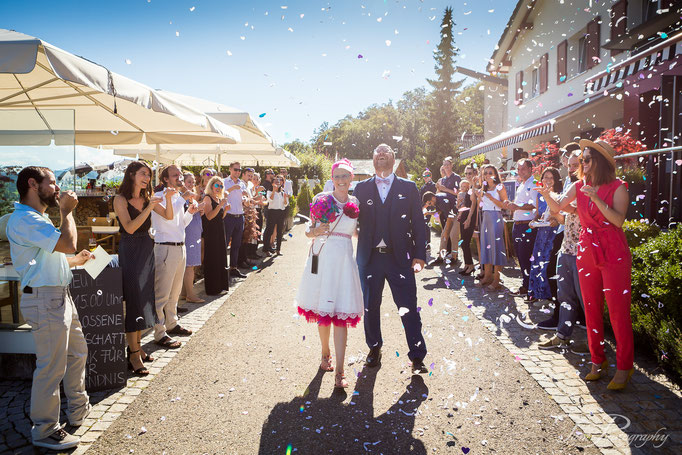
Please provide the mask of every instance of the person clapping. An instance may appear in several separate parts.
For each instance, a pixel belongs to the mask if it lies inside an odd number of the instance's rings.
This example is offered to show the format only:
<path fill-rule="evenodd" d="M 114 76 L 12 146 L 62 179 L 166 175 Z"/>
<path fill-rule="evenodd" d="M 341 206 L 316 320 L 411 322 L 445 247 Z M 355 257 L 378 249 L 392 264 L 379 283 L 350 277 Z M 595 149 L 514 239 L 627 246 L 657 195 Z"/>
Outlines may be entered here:
<path fill-rule="evenodd" d="M 36 349 L 36 368 L 32 381 L 30 417 L 33 424 L 31 435 L 33 445 L 54 450 L 67 450 L 79 444 L 79 438 L 64 431 L 60 421 L 60 386 L 62 382 L 68 405 L 66 415 L 72 426 L 80 426 L 92 409 L 85 388 L 85 367 L 88 349 L 75 305 L 68 288 L 72 278 L 71 267 L 83 265 L 94 256 L 86 249 L 72 257 L 65 256 L 76 252 L 77 231 L 72 213 L 79 201 L 73 191 L 60 192 L 53 172 L 45 167 L 29 166 L 19 172 L 16 184 L 20 199 L 9 219 L 6 230 L 13 264 L 20 277 L 23 290 L 21 309 L 23 317 L 30 326 Z M 60 229 L 56 228 L 45 213 L 48 207 L 59 207 Z"/>

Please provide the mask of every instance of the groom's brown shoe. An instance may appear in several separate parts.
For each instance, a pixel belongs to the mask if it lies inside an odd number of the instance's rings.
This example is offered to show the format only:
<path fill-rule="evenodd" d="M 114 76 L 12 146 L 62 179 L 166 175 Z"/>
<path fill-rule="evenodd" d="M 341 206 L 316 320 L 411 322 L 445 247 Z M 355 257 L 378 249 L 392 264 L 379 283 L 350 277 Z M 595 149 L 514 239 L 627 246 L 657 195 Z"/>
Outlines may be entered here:
<path fill-rule="evenodd" d="M 382 356 L 380 347 L 372 347 L 366 357 L 365 366 L 372 368 L 376 367 L 380 365 L 381 358 Z"/>

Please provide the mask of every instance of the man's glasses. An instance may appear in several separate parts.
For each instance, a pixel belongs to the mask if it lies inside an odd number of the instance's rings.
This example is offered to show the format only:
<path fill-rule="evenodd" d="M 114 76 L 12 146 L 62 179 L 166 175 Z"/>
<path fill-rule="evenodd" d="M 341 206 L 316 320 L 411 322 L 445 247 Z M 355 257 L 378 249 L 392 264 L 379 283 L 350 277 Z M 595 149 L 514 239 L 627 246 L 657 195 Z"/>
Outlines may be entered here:
<path fill-rule="evenodd" d="M 231 169 L 236 172 L 240 172 L 243 170 L 240 168 L 233 168 L 235 169 Z"/>

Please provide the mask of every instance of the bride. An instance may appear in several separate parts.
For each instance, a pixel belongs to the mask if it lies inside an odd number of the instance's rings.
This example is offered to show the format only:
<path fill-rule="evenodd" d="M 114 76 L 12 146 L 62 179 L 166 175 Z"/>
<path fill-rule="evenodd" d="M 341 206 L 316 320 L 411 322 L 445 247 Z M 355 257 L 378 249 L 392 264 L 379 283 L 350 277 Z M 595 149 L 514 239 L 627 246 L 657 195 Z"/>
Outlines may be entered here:
<path fill-rule="evenodd" d="M 334 343 L 336 355 L 335 386 L 345 388 L 349 386 L 344 374 L 344 361 L 348 326 L 355 327 L 360 320 L 364 307 L 357 264 L 353 256 L 352 238 L 357 228 L 358 202 L 356 198 L 347 194 L 354 174 L 350 161 L 343 159 L 335 163 L 332 167 L 333 192 L 322 192 L 315 196 L 313 204 L 325 198 L 340 210 L 336 219 L 329 223 L 312 220 L 305 235 L 313 240 L 296 299 L 299 314 L 303 315 L 308 322 L 317 322 L 322 348 L 321 370 L 334 371 L 329 342 L 332 324 L 334 326 Z"/>

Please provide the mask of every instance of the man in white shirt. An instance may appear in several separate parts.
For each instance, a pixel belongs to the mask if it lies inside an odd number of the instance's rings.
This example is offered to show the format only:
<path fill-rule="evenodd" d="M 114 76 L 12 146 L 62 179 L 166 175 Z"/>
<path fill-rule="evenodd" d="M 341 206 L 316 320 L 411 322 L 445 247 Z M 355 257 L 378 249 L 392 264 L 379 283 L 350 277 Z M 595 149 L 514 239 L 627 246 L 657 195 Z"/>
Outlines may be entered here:
<path fill-rule="evenodd" d="M 85 249 L 73 257 L 66 257 L 65 253 L 76 253 L 77 231 L 72 212 L 78 203 L 77 196 L 71 190 L 61 194 L 52 171 L 44 167 L 28 166 L 18 174 L 16 183 L 21 203 L 15 203 L 15 210 L 10 217 L 6 229 L 12 261 L 22 285 L 21 312 L 30 327 L 36 350 L 36 365 L 31 390 L 30 418 L 33 424 L 31 431 L 33 445 L 59 451 L 70 449 L 79 444 L 79 438 L 64 431 L 60 421 L 60 385 L 62 381 L 68 402 L 66 416 L 72 425 L 79 427 L 92 409 L 85 388 L 85 368 L 88 350 L 76 309 L 68 288 L 72 278 L 71 267 L 82 265 L 94 256 Z M 47 207 L 58 207 L 61 216 L 60 229 L 56 229 L 45 212 Z"/>
<path fill-rule="evenodd" d="M 238 266 L 239 252 L 241 245 L 244 229 L 244 219 L 243 198 L 248 197 L 247 186 L 240 178 L 242 170 L 239 162 L 232 162 L 229 167 L 230 175 L 224 179 L 224 188 L 229 205 L 226 216 L 224 218 L 226 245 L 230 245 L 230 254 L 229 273 L 231 277 L 246 278 L 247 275 L 239 271 Z"/>
<path fill-rule="evenodd" d="M 519 183 L 513 203 L 506 199 L 505 208 L 512 211 L 514 223 L 512 233 L 514 241 L 515 252 L 521 268 L 523 284 L 517 291 L 513 292 L 514 295 L 527 295 L 528 291 L 531 261 L 537 230 L 529 228 L 529 222 L 534 220 L 537 202 L 537 193 L 532 172 L 533 163 L 525 158 L 518 161 L 516 167 Z"/>
<path fill-rule="evenodd" d="M 181 346 L 180 342 L 172 339 L 169 335 L 180 335 L 187 336 L 192 334 L 191 330 L 184 328 L 178 324 L 177 305 L 182 286 L 186 262 L 185 237 L 185 228 L 192 221 L 193 215 L 198 209 L 198 205 L 193 202 L 185 212 L 185 196 L 190 197 L 190 192 L 183 185 L 183 178 L 180 168 L 175 165 L 169 165 L 163 169 L 160 175 L 164 190 L 157 192 L 154 196 L 163 197 L 163 201 L 159 205 L 165 208 L 169 202 L 173 207 L 173 219 L 168 220 L 153 211 L 151 216 L 152 228 L 155 244 L 154 250 L 155 260 L 155 303 L 157 319 L 154 329 L 154 338 L 157 345 L 175 350 Z"/>

